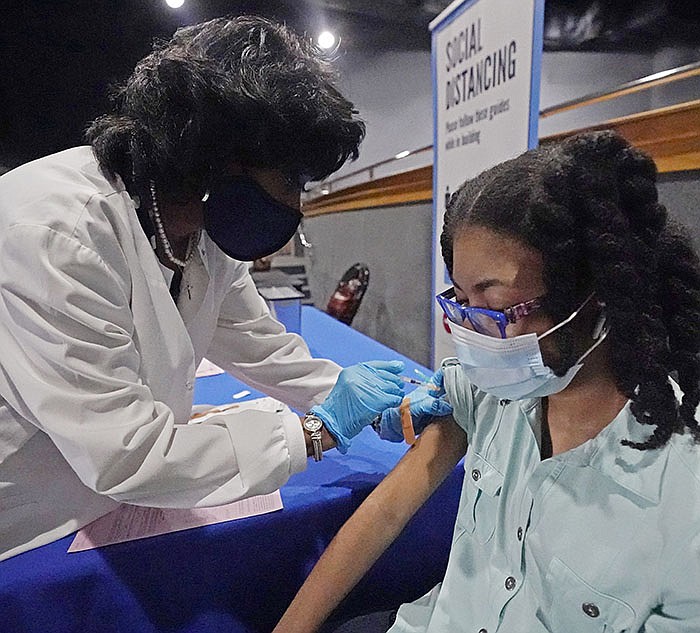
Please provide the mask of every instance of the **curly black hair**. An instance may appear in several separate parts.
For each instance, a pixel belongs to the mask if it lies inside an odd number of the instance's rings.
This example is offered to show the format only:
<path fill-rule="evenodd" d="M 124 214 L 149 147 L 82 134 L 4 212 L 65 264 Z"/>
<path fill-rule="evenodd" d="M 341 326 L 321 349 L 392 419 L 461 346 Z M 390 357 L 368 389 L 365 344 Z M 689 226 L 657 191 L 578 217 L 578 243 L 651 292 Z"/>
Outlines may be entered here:
<path fill-rule="evenodd" d="M 247 166 L 279 169 L 291 179 L 319 180 L 340 168 L 348 158 L 357 159 L 358 147 L 365 135 L 365 124 L 357 118 L 353 105 L 335 88 L 335 71 L 320 50 L 285 26 L 260 17 L 236 15 L 178 29 L 170 41 L 154 43 L 153 51 L 138 63 L 129 79 L 112 90 L 113 112 L 95 120 L 85 133 L 102 168 L 127 180 L 154 179 L 165 197 L 183 199 L 203 192 L 215 172 L 236 160 Z"/>
<path fill-rule="evenodd" d="M 684 228 L 668 219 L 666 208 L 658 202 L 655 162 L 613 131 L 578 134 L 562 141 L 540 147 L 490 169 L 468 181 L 449 199 L 441 239 L 442 254 L 449 272 L 453 270 L 453 238 L 465 226 L 476 224 L 518 239 L 542 253 L 547 293 L 544 308 L 556 322 L 567 317 L 591 291 L 607 310 L 612 368 L 618 389 L 631 401 L 631 410 L 638 422 L 656 427 L 645 442 L 622 442 L 640 450 L 663 446 L 674 433 L 684 433 L 687 427 L 696 442 L 700 442 L 700 424 L 694 419 L 700 397 L 700 261 Z M 668 376 L 675 376 L 683 393 L 682 403 L 678 404 Z M 559 330 L 560 349 L 570 348 L 571 334 Z M 561 374 L 574 363 L 573 351 L 556 373 Z"/>

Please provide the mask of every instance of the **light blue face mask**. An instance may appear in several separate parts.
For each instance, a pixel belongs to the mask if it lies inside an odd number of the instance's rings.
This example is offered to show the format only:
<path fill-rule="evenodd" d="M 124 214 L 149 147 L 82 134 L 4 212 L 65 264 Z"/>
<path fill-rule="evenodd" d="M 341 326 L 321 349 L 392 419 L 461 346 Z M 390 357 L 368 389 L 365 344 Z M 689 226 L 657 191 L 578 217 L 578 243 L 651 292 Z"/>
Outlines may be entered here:
<path fill-rule="evenodd" d="M 456 355 L 467 378 L 482 391 L 503 399 L 516 400 L 548 396 L 560 392 L 568 386 L 583 365 L 583 361 L 606 337 L 608 332 L 604 311 L 600 316 L 593 332 L 594 343 L 563 376 L 557 376 L 543 361 L 539 344 L 540 340 L 571 321 L 591 299 L 592 295 L 566 319 L 538 337 L 533 333 L 507 338 L 499 338 L 487 336 L 450 322 L 450 324 Z"/>

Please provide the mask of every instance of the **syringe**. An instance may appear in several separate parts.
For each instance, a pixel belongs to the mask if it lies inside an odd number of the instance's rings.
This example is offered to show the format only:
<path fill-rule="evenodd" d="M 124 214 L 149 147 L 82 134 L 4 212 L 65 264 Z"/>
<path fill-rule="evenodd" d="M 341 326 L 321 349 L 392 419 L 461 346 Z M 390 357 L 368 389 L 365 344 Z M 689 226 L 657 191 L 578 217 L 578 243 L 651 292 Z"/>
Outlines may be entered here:
<path fill-rule="evenodd" d="M 425 382 L 408 376 L 402 376 L 404 375 L 400 376 L 400 377 L 402 381 L 411 384 L 418 385 L 422 385 L 426 384 Z"/>

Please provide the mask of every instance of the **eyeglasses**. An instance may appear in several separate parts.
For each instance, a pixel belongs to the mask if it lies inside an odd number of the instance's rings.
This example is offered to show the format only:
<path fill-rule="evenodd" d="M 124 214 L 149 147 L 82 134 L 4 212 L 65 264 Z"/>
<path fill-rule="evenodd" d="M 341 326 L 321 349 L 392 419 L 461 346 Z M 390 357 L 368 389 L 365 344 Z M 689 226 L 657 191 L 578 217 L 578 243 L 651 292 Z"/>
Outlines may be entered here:
<path fill-rule="evenodd" d="M 542 307 L 542 296 L 506 308 L 502 311 L 493 310 L 463 305 L 453 300 L 456 295 L 453 287 L 435 296 L 437 301 L 450 321 L 461 326 L 468 325 L 478 333 L 494 337 L 506 338 L 506 326 L 536 311 Z"/>

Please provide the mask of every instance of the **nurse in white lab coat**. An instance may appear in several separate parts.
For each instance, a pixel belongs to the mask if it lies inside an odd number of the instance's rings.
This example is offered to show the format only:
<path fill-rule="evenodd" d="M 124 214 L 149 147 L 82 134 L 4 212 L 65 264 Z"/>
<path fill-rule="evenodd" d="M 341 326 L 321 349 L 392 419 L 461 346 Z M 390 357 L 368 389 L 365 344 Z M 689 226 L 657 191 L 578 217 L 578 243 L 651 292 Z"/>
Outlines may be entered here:
<path fill-rule="evenodd" d="M 67 150 L 14 169 L 0 180 L 0 560 L 60 538 L 126 502 L 151 506 L 190 507 L 221 504 L 274 490 L 307 465 L 307 457 L 336 446 L 344 453 L 353 436 L 382 409 L 400 402 L 400 362 L 362 365 L 342 370 L 330 361 L 312 359 L 304 342 L 273 319 L 250 278 L 245 261 L 270 254 L 290 240 L 298 224 L 300 190 L 305 180 L 323 178 L 356 154 L 365 130 L 349 103 L 334 89 L 329 68 L 310 46 L 284 27 L 256 18 L 219 19 L 183 29 L 142 61 L 115 97 L 115 112 L 94 122 L 87 135 L 92 145 Z M 286 410 L 219 414 L 200 424 L 190 425 L 195 368 L 204 356 L 255 387 L 311 415 L 302 418 Z"/>

